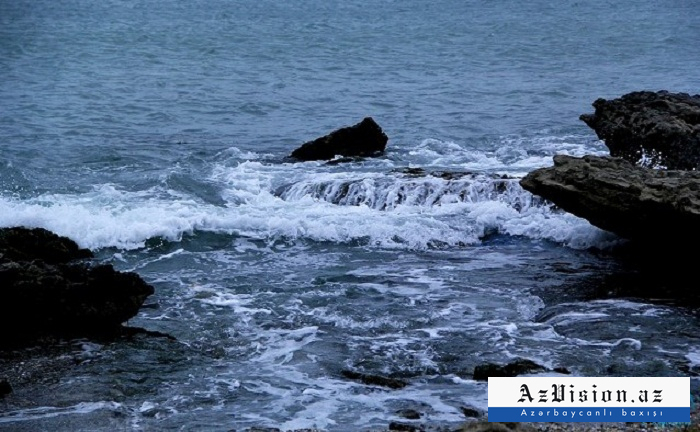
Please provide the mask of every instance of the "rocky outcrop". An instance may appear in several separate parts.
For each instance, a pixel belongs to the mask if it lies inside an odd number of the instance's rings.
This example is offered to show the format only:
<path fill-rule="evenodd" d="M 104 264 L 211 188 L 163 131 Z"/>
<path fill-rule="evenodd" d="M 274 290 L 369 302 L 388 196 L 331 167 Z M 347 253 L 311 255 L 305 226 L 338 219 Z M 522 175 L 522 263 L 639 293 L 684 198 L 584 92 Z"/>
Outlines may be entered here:
<path fill-rule="evenodd" d="M 523 188 L 552 202 L 564 210 L 586 219 L 594 225 L 629 239 L 639 239 L 649 242 L 682 239 L 686 241 L 700 238 L 700 171 L 656 170 L 636 166 L 624 159 L 587 156 L 580 158 L 560 155 L 554 157 L 554 166 L 537 170 L 528 174 L 520 183 Z"/>
<path fill-rule="evenodd" d="M 349 370 L 342 370 L 341 373 L 345 378 L 362 381 L 361 382 L 366 385 L 372 385 L 386 387 L 394 389 L 400 389 L 407 386 L 409 384 L 403 380 L 376 375 L 365 374 Z"/>
<path fill-rule="evenodd" d="M 489 377 L 514 377 L 523 374 L 547 371 L 547 368 L 527 359 L 519 359 L 505 365 L 501 365 L 490 363 L 476 366 L 474 371 L 473 378 L 476 381 L 487 381 Z"/>
<path fill-rule="evenodd" d="M 80 248 L 72 241 L 42 229 L 6 228 L 0 230 L 0 348 L 4 347 L 29 344 L 44 337 L 75 337 L 111 335 L 119 332 L 122 324 L 137 313 L 144 300 L 155 291 L 136 274 L 118 272 L 110 265 L 94 265 L 76 260 L 92 257 L 90 251 Z"/>
<path fill-rule="evenodd" d="M 643 91 L 626 94 L 620 98 L 611 100 L 599 99 L 594 102 L 595 114 L 585 114 L 580 117 L 588 126 L 594 129 L 600 139 L 604 140 L 612 156 L 622 158 L 635 164 L 648 167 L 660 167 L 668 169 L 693 170 L 700 167 L 700 95 L 691 96 L 683 93 L 656 92 Z"/>
<path fill-rule="evenodd" d="M 356 125 L 339 129 L 327 135 L 306 143 L 292 152 L 291 157 L 301 161 L 330 160 L 337 156 L 354 157 L 371 157 L 383 154 L 388 138 L 381 128 L 371 117 L 367 117 Z"/>
<path fill-rule="evenodd" d="M 50 264 L 65 263 L 70 261 L 93 257 L 92 251 L 86 249 L 82 249 L 73 241 L 41 228 L 30 229 L 21 227 L 0 228 L 0 260 L 23 261 L 41 260 Z"/>

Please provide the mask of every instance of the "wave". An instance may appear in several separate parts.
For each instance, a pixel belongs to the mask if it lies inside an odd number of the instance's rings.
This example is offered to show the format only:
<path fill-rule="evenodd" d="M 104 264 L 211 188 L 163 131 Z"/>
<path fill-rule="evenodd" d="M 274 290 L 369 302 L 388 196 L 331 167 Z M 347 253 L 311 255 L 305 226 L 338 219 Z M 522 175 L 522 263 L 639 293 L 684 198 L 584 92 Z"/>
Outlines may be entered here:
<path fill-rule="evenodd" d="M 144 247 L 151 237 L 180 242 L 184 235 L 201 231 L 241 236 L 268 241 L 304 240 L 345 243 L 376 247 L 419 249 L 468 246 L 480 243 L 485 236 L 497 233 L 554 241 L 576 248 L 607 247 L 617 239 L 583 220 L 561 212 L 521 188 L 516 177 L 481 171 L 468 173 L 460 161 L 469 151 L 432 140 L 417 148 L 417 152 L 437 152 L 452 159 L 454 171 L 425 171 L 400 165 L 405 154 L 360 165 L 330 166 L 318 162 L 300 163 L 273 163 L 266 156 L 232 149 L 218 154 L 202 168 L 165 172 L 160 183 L 147 189 L 133 190 L 114 184 L 97 185 L 87 192 L 43 194 L 26 198 L 0 196 L 0 226 L 20 225 L 45 228 L 74 239 L 83 247 L 133 249 Z M 516 171 L 533 156 L 525 152 L 510 153 L 518 146 L 510 145 L 496 151 L 501 167 L 506 159 Z M 487 151 L 480 156 L 490 158 Z"/>
<path fill-rule="evenodd" d="M 438 172 L 425 175 L 419 170 L 407 170 L 407 174 L 398 174 L 355 179 L 332 179 L 321 181 L 311 179 L 285 185 L 276 190 L 274 194 L 285 200 L 292 201 L 310 197 L 338 205 L 363 205 L 376 210 L 394 210 L 401 206 L 411 206 L 430 207 L 458 203 L 472 203 L 488 201 L 497 201 L 506 202 L 517 210 L 521 210 L 534 206 L 542 205 L 541 199 L 523 191 L 518 184 L 517 179 L 483 174 Z M 422 176 L 420 178 L 410 175 L 414 173 Z"/>

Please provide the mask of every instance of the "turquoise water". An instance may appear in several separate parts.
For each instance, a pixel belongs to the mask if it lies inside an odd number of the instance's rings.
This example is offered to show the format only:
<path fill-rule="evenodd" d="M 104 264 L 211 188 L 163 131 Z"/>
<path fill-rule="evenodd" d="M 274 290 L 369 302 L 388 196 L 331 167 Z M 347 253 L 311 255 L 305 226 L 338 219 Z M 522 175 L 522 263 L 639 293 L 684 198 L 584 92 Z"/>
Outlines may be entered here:
<path fill-rule="evenodd" d="M 620 240 L 577 218 L 555 211 L 519 188 L 516 179 L 499 186 L 490 174 L 520 175 L 551 163 L 553 154 L 605 154 L 605 148 L 578 118 L 596 97 L 613 97 L 639 89 L 697 92 L 700 87 L 700 6 L 691 1 L 622 2 L 324 1 L 151 1 L 0 1 L 0 225 L 41 226 L 70 237 L 123 270 L 135 270 L 157 288 L 146 309 L 129 324 L 175 335 L 178 342 L 147 340 L 108 345 L 76 343 L 72 355 L 87 359 L 50 384 L 23 387 L 0 406 L 0 430 L 239 429 L 258 426 L 346 431 L 384 427 L 407 407 L 424 414 L 416 423 L 450 426 L 463 422 L 462 405 L 486 410 L 486 386 L 469 379 L 475 364 L 524 357 L 581 375 L 677 375 L 698 372 L 698 318 L 686 308 L 617 292 L 607 278 L 627 270 L 604 252 Z M 382 126 L 390 139 L 385 157 L 339 166 L 282 161 L 298 145 L 370 115 Z M 404 378 L 410 385 L 400 391 L 369 387 L 342 377 L 342 369 Z M 476 173 L 464 178 L 413 177 L 400 172 L 407 167 Z"/>

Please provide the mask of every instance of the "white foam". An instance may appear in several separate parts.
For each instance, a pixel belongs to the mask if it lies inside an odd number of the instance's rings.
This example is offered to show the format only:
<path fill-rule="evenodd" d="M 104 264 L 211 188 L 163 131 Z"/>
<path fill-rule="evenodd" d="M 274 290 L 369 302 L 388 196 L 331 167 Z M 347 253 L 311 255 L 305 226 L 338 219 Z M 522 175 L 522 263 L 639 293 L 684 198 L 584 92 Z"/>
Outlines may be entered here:
<path fill-rule="evenodd" d="M 158 237 L 171 241 L 180 241 L 183 235 L 199 231 L 233 234 L 254 239 L 305 239 L 393 248 L 425 249 L 431 247 L 475 245 L 482 236 L 493 231 L 562 243 L 575 248 L 607 247 L 618 239 L 573 216 L 555 212 L 521 189 L 516 180 L 505 181 L 484 176 L 450 180 L 434 177 L 417 179 L 394 173 L 380 172 L 339 172 L 320 164 L 273 164 L 258 160 L 234 161 L 227 159 L 213 164 L 209 173 L 203 173 L 207 182 L 217 186 L 225 206 L 215 205 L 162 186 L 131 192 L 111 184 L 96 185 L 92 191 L 80 194 L 46 194 L 22 200 L 0 196 L 0 226 L 16 226 L 43 227 L 75 240 L 83 247 L 94 249 L 109 247 L 132 249 L 144 247 L 148 239 Z M 492 156 L 467 153 L 483 167 Z M 459 145 L 448 144 L 447 155 L 464 151 Z M 280 197 L 276 193 L 283 184 L 290 185 Z M 430 140 L 422 149 L 429 152 L 434 144 Z M 232 158 L 255 156 L 233 152 Z M 352 191 L 340 191 L 349 181 Z M 502 152 L 501 157 L 511 157 Z"/>
<path fill-rule="evenodd" d="M 41 407 L 5 412 L 0 417 L 0 423 L 7 423 L 32 420 L 55 417 L 63 415 L 78 414 L 86 414 L 100 410 L 117 410 L 122 408 L 122 404 L 110 401 L 99 401 L 97 402 L 82 402 L 75 405 L 64 407 Z"/>
<path fill-rule="evenodd" d="M 695 367 L 700 366 L 700 351 L 696 348 L 692 348 L 685 356 L 685 357 L 688 361 L 691 368 Z"/>
<path fill-rule="evenodd" d="M 507 172 L 513 174 L 524 174 L 532 170 L 552 165 L 552 157 L 556 154 L 564 154 L 574 156 L 582 156 L 587 154 L 600 155 L 607 155 L 607 150 L 601 141 L 591 142 L 588 135 L 551 135 L 544 133 L 543 135 L 527 137 L 517 136 L 502 136 L 491 144 L 479 143 L 479 149 L 470 148 L 468 144 L 463 144 L 431 138 L 425 139 L 405 150 L 407 154 L 405 158 L 414 166 L 439 167 L 453 167 L 467 170 Z"/>

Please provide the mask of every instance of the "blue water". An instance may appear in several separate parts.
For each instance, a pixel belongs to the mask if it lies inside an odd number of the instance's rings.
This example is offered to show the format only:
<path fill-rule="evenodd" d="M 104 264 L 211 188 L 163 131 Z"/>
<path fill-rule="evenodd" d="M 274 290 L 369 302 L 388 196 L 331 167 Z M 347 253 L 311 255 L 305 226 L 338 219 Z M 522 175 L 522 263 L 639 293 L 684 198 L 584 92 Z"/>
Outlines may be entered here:
<path fill-rule="evenodd" d="M 136 271 L 157 288 L 148 305 L 130 324 L 172 334 L 179 341 L 147 340 L 103 345 L 83 340 L 67 351 L 81 361 L 50 383 L 19 385 L 12 397 L 0 402 L 0 430 L 225 430 L 257 426 L 345 431 L 385 428 L 391 420 L 452 427 L 464 421 L 460 406 L 486 409 L 486 385 L 469 379 L 475 364 L 524 357 L 581 375 L 676 375 L 699 371 L 698 319 L 685 308 L 632 295 L 609 295 L 600 285 L 624 268 L 605 252 L 620 240 L 533 198 L 513 180 L 497 183 L 491 174 L 518 176 L 550 164 L 553 154 L 606 154 L 605 147 L 578 118 L 597 97 L 611 98 L 640 89 L 697 92 L 700 87 L 700 5 L 691 0 L 618 2 L 606 1 L 303 1 L 0 1 L 0 226 L 41 226 L 70 237 L 121 269 Z M 371 115 L 391 138 L 384 157 L 352 164 L 288 163 L 282 159 L 300 144 Z M 404 378 L 410 385 L 400 391 L 372 387 L 342 377 L 342 369 Z M 464 178 L 414 177 L 400 172 L 406 167 L 476 173 Z M 420 421 L 401 420 L 396 413 L 409 407 L 424 414 Z"/>

